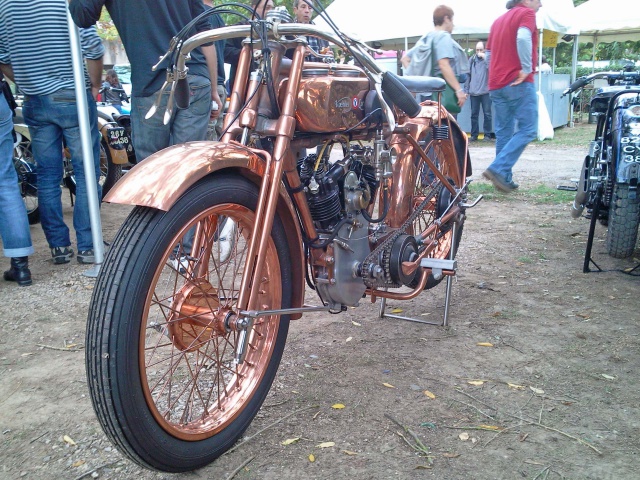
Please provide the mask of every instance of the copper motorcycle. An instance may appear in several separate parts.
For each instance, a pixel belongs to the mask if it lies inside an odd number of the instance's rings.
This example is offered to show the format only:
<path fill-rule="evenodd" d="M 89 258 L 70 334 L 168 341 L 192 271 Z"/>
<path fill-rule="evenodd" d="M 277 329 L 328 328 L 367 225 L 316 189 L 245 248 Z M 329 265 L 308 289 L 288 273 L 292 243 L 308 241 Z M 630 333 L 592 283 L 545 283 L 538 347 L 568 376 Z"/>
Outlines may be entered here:
<path fill-rule="evenodd" d="M 437 100 L 418 104 L 411 92 L 444 91 L 444 80 L 427 77 L 399 77 L 378 68 L 367 45 L 337 32 L 329 32 L 313 25 L 280 23 L 277 18 L 269 17 L 174 39 L 166 58 L 173 58 L 166 75 L 169 100 L 165 116 L 188 103 L 185 61 L 191 50 L 207 42 L 236 37 L 245 38 L 221 141 L 180 144 L 163 150 L 132 168 L 112 189 L 104 201 L 135 206 L 117 234 L 99 274 L 88 317 L 86 359 L 91 399 L 105 433 L 127 457 L 147 468 L 178 473 L 203 467 L 232 447 L 257 414 L 274 380 L 283 352 L 290 322 L 308 312 L 340 313 L 366 299 L 409 300 L 455 273 L 455 258 L 468 206 L 467 189 L 471 168 L 465 134 Z M 323 38 L 355 59 L 356 65 L 303 61 L 307 51 L 306 35 Z M 305 299 L 305 285 L 316 295 L 316 301 Z"/>

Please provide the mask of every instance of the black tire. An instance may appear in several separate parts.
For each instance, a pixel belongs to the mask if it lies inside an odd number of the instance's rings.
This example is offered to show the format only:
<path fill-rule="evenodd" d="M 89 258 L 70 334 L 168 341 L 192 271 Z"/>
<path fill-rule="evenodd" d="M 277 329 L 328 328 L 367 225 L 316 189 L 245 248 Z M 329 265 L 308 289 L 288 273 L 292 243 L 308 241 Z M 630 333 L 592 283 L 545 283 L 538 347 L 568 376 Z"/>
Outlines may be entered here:
<path fill-rule="evenodd" d="M 123 175 L 123 165 L 113 163 L 111 154 L 107 144 L 103 138 L 100 143 L 100 168 L 101 172 L 99 181 L 102 188 L 102 199 L 113 186 Z M 65 169 L 69 171 L 65 173 L 63 180 L 64 185 L 69 189 L 72 195 L 76 196 L 76 178 L 73 172 L 73 168 L 69 159 L 65 159 Z"/>
<path fill-rule="evenodd" d="M 190 471 L 205 466 L 229 449 L 245 431 L 263 403 L 277 371 L 285 344 L 289 323 L 289 316 L 257 318 L 250 333 L 251 342 L 246 361 L 236 368 L 228 362 L 233 355 L 237 334 L 216 330 L 213 322 L 219 320 L 226 309 L 233 307 L 246 258 L 246 241 L 254 226 L 258 191 L 256 185 L 237 175 L 220 175 L 206 178 L 189 188 L 168 212 L 142 207 L 135 208 L 120 229 L 101 269 L 90 307 L 86 338 L 87 377 L 93 406 L 106 435 L 130 459 L 147 468 L 170 472 Z M 282 222 L 275 218 L 265 262 L 264 281 L 260 286 L 258 303 L 266 308 L 288 308 L 291 303 L 292 278 L 289 251 Z M 213 240 L 221 228 L 220 214 L 233 218 L 237 225 L 231 257 L 219 263 L 215 251 L 219 242 Z M 172 266 L 171 257 L 181 259 L 181 240 L 196 225 L 193 251 L 209 251 L 198 258 L 190 256 L 186 270 Z"/>
<path fill-rule="evenodd" d="M 40 222 L 40 218 L 39 205 L 37 193 L 37 179 L 36 166 L 28 144 L 20 145 L 14 149 L 14 164 L 18 178 L 19 188 L 24 202 L 28 217 L 28 221 L 31 226 Z"/>
<path fill-rule="evenodd" d="M 123 164 L 114 164 L 112 158 L 111 152 L 107 143 L 104 138 L 101 141 L 101 169 L 102 173 L 101 178 L 106 173 L 104 181 L 102 184 L 102 196 L 104 197 L 118 180 L 123 176 Z"/>
<path fill-rule="evenodd" d="M 443 185 L 441 191 L 435 196 L 435 201 L 430 203 L 416 219 L 413 226 L 413 234 L 417 234 L 435 226 L 437 219 L 445 212 L 451 201 L 451 194 Z M 414 205 L 417 206 L 434 185 L 437 179 L 422 158 L 418 156 L 417 163 L 417 176 L 414 189 Z M 431 258 L 449 259 L 451 250 L 453 221 L 437 227 L 429 238 L 437 242 L 438 246 L 427 256 Z M 437 144 L 429 143 L 427 153 L 429 157 L 440 171 L 446 175 L 446 155 Z M 454 248 L 454 259 L 460 244 L 464 225 L 463 221 L 457 225 Z M 424 291 L 433 288 L 443 280 L 444 276 L 437 279 L 430 273 Z M 409 286 L 414 289 L 419 283 L 419 269 L 418 274 L 413 282 Z"/>
<path fill-rule="evenodd" d="M 636 247 L 638 232 L 638 227 L 640 223 L 640 197 L 630 198 L 630 186 L 627 184 L 615 184 L 613 191 L 612 201 L 610 205 L 608 227 L 606 241 L 607 250 L 609 255 L 615 258 L 626 258 L 632 255 Z"/>

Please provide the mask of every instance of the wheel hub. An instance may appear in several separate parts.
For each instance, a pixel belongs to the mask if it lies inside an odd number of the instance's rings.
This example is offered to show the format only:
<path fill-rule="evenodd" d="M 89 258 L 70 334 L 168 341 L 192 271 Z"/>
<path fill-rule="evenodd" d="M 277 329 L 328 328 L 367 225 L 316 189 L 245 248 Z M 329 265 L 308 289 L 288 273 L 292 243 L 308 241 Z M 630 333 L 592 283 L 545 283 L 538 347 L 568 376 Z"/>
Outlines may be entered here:
<path fill-rule="evenodd" d="M 174 344 L 179 350 L 191 352 L 206 347 L 209 342 L 217 337 L 226 336 L 229 330 L 228 326 L 232 318 L 237 317 L 233 311 L 218 295 L 218 290 L 206 281 L 197 281 L 184 286 L 173 298 L 170 315 L 168 317 L 168 329 L 169 335 Z"/>

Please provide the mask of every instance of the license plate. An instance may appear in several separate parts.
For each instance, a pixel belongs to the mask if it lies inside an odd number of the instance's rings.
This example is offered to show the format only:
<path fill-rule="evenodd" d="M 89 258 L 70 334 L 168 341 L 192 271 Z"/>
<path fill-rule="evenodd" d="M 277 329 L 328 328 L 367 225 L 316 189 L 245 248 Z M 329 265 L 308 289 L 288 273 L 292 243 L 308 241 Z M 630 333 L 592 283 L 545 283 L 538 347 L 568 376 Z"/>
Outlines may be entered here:
<path fill-rule="evenodd" d="M 111 127 L 107 129 L 107 133 L 109 145 L 115 149 L 119 150 L 124 148 L 129 145 L 129 138 L 126 134 L 125 128 L 121 127 Z"/>

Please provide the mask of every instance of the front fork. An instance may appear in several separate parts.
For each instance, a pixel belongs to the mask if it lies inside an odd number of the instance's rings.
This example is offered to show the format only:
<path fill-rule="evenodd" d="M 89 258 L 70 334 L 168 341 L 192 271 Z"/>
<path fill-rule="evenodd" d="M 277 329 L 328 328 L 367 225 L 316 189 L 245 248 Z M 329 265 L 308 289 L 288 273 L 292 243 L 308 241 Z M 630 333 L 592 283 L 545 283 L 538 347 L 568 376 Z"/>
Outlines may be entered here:
<path fill-rule="evenodd" d="M 295 159 L 289 147 L 295 131 L 296 122 L 295 117 L 296 102 L 301 75 L 305 49 L 303 45 L 298 45 L 293 56 L 291 71 L 280 115 L 276 125 L 276 137 L 272 155 L 267 155 L 267 162 L 264 176 L 261 183 L 256 213 L 256 223 L 248 250 L 246 268 L 241 282 L 237 306 L 240 313 L 235 323 L 236 328 L 239 332 L 235 355 L 235 361 L 239 364 L 245 360 L 249 335 L 256 317 L 249 315 L 242 315 L 242 312 L 261 309 L 258 303 L 259 287 L 274 219 L 279 196 L 280 184 L 284 171 L 295 171 Z M 258 104 L 256 95 L 242 113 L 240 119 L 250 121 L 255 117 Z M 259 81 L 259 77 L 253 76 L 252 83 Z M 243 132 L 243 139 L 248 140 L 248 135 Z"/>

